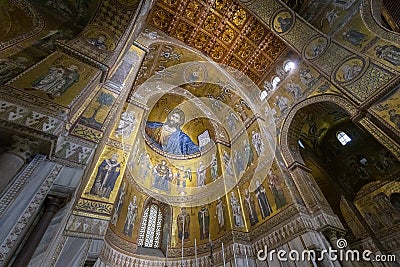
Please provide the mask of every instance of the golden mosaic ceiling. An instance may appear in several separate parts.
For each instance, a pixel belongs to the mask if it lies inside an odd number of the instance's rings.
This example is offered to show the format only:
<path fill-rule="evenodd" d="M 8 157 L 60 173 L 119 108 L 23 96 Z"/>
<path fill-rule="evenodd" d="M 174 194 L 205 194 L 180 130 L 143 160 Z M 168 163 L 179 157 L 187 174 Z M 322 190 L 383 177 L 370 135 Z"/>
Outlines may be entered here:
<path fill-rule="evenodd" d="M 260 22 L 237 3 L 229 0 L 203 1 L 173 0 L 158 0 L 152 9 L 147 23 L 194 48 L 198 49 L 218 63 L 229 65 L 243 72 L 257 84 L 262 80 L 268 69 L 282 53 L 285 49 L 286 45 Z"/>

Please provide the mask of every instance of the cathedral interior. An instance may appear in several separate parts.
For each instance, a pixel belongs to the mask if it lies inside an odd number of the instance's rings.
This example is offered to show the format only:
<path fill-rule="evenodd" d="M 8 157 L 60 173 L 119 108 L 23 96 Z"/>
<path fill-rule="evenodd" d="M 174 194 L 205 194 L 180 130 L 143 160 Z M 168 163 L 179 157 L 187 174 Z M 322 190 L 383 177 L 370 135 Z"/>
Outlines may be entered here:
<path fill-rule="evenodd" d="M 396 0 L 38 0 L 6 0 L 0 2 L 0 266 L 42 266 L 203 267 L 207 266 L 276 267 L 328 266 L 337 267 L 400 266 L 400 4 Z M 368 252 L 368 258 L 324 257 L 324 251 L 333 250 L 340 252 Z M 304 251 L 308 251 L 311 257 L 294 258 Z"/>

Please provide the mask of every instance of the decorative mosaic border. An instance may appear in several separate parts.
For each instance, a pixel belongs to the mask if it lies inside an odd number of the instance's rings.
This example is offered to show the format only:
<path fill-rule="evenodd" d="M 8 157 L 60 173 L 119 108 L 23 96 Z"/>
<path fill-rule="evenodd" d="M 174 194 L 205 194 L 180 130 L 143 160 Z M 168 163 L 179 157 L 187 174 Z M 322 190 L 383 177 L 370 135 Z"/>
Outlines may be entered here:
<path fill-rule="evenodd" d="M 29 38 L 43 30 L 45 26 L 45 21 L 43 17 L 30 5 L 29 1 L 21 0 L 14 0 L 11 2 L 19 8 L 26 12 L 27 16 L 31 18 L 33 27 L 35 27 L 31 31 L 16 37 L 6 42 L 0 43 L 0 51 L 9 47 L 24 40 Z"/>

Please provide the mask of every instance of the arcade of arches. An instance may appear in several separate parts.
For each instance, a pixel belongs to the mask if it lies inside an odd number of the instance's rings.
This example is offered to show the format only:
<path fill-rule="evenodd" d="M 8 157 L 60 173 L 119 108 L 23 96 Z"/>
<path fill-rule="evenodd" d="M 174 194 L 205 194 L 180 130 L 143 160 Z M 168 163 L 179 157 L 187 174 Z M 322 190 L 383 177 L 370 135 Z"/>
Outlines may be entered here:
<path fill-rule="evenodd" d="M 247 266 L 399 266 L 400 256 L 400 46 L 398 3 L 394 0 L 303 0 L 299 1 L 261 0 L 33 0 L 8 0 L 0 4 L 0 266 Z M 370 252 L 370 258 L 386 257 L 386 262 L 323 257 L 323 250 Z M 287 251 L 314 251 L 314 257 L 285 261 L 276 254 L 263 260 L 259 252 L 266 249 Z"/>

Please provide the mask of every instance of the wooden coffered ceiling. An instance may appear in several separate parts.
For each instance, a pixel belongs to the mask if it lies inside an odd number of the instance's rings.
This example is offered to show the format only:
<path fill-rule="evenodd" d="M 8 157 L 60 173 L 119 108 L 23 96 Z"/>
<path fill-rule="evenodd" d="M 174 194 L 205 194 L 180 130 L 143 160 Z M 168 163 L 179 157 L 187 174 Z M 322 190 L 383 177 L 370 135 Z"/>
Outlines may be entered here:
<path fill-rule="evenodd" d="M 231 66 L 243 72 L 257 84 L 262 81 L 269 68 L 286 49 L 286 45 L 270 31 L 258 20 L 237 3 L 231 0 L 200 1 L 180 0 L 158 0 L 152 9 L 148 18 L 147 23 L 156 28 L 192 47 L 199 50 L 203 53 L 211 58 L 216 62 Z"/>

